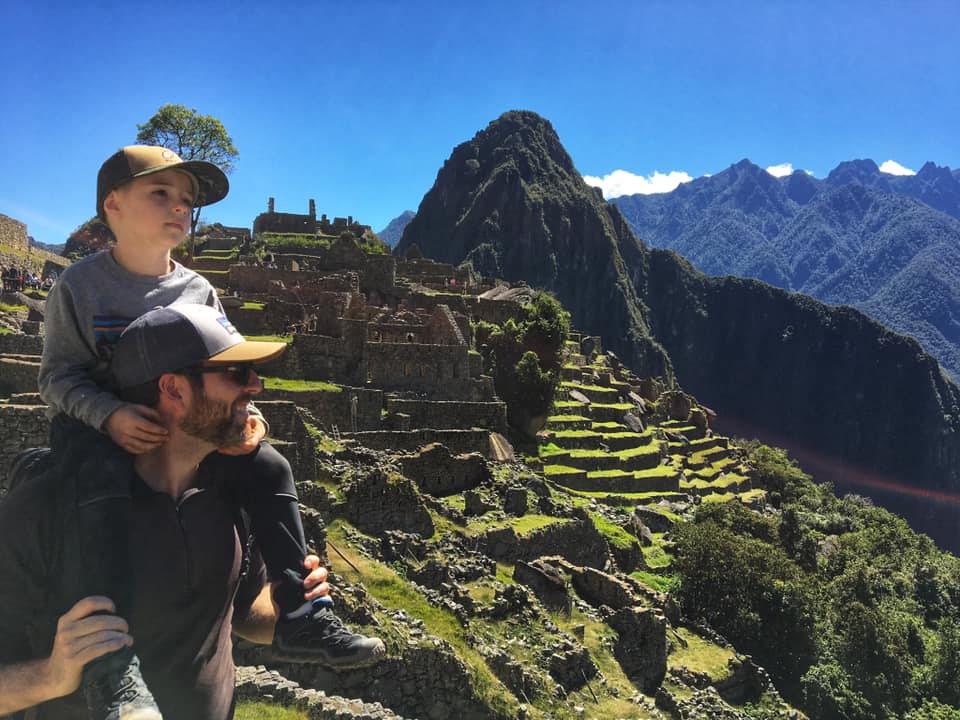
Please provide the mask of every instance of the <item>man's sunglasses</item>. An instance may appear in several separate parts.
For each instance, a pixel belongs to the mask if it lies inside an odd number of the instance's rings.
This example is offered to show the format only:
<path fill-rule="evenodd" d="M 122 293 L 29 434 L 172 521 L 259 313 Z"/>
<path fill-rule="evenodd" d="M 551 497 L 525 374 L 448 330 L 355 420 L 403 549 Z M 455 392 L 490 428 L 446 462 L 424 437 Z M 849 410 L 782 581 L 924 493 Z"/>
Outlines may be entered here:
<path fill-rule="evenodd" d="M 210 373 L 215 373 L 226 374 L 231 381 L 239 386 L 245 386 L 249 384 L 250 378 L 254 368 L 254 363 L 240 363 L 232 365 L 206 366 L 194 366 L 183 370 L 182 373 L 188 375 L 200 375 Z M 263 386 L 263 381 L 258 375 L 258 381 L 261 387 Z"/>

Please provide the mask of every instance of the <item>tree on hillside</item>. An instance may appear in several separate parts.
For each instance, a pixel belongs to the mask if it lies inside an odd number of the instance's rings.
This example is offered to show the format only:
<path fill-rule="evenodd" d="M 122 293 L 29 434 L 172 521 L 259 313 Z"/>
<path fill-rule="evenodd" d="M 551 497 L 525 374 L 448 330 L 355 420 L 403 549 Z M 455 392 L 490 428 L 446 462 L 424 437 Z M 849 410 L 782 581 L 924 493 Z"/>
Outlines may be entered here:
<path fill-rule="evenodd" d="M 559 381 L 562 351 L 570 330 L 569 315 L 556 299 L 544 292 L 538 292 L 530 304 L 524 307 L 520 317 L 508 319 L 500 326 L 481 321 L 475 327 L 475 338 L 483 359 L 484 371 L 493 377 L 496 393 L 507 405 L 508 422 L 518 440 L 531 440 L 544 423 Z"/>
<path fill-rule="evenodd" d="M 66 240 L 62 254 L 72 260 L 76 260 L 99 251 L 112 247 L 115 242 L 115 237 L 110 229 L 100 217 L 94 216 L 76 228 Z"/>
<path fill-rule="evenodd" d="M 162 146 L 174 151 L 183 160 L 199 160 L 211 162 L 219 166 L 227 174 L 231 173 L 239 153 L 232 140 L 220 120 L 210 115 L 201 115 L 198 111 L 179 104 L 168 104 L 163 106 L 144 124 L 138 124 L 138 133 L 136 139 L 138 143 Z M 200 214 L 200 208 L 195 208 L 191 218 L 191 256 L 194 237 Z"/>

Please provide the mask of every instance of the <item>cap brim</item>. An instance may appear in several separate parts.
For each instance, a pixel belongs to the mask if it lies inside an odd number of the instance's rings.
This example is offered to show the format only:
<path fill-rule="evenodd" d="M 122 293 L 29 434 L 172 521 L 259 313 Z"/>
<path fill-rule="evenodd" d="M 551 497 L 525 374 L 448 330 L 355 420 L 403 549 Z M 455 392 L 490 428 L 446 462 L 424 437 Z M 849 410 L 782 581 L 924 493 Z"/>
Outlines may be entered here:
<path fill-rule="evenodd" d="M 232 346 L 221 352 L 207 359 L 204 364 L 213 364 L 217 365 L 224 364 L 247 363 L 259 364 L 268 362 L 280 356 L 288 348 L 287 343 L 281 342 L 253 341 L 245 341 Z"/>
<path fill-rule="evenodd" d="M 193 207 L 201 207 L 213 204 L 223 199 L 229 193 L 229 182 L 224 172 L 215 164 L 205 161 L 184 161 L 175 164 L 153 167 L 132 175 L 131 179 L 150 175 L 168 170 L 175 170 L 188 173 L 197 179 L 198 193 Z"/>

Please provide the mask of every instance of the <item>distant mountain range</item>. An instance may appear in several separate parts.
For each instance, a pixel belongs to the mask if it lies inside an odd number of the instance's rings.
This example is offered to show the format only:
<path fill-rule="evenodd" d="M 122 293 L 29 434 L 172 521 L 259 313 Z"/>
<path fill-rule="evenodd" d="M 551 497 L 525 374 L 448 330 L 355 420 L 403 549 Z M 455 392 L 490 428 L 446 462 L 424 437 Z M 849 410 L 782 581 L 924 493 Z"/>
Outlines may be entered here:
<path fill-rule="evenodd" d="M 405 228 L 415 214 L 413 211 L 407 210 L 397 217 L 390 221 L 386 227 L 377 233 L 381 240 L 392 248 L 396 246 L 400 239 Z"/>
<path fill-rule="evenodd" d="M 29 241 L 30 245 L 44 251 L 59 255 L 62 255 L 65 247 L 65 244 L 52 244 L 40 242 L 35 240 L 31 237 L 29 237 Z"/>
<path fill-rule="evenodd" d="M 928 163 L 913 177 L 884 174 L 871 159 L 843 162 L 821 181 L 799 171 L 779 179 L 745 159 L 714 176 L 699 178 L 666 194 L 625 196 L 613 199 L 637 236 L 652 246 L 676 250 L 706 274 L 750 276 L 788 290 L 806 293 L 831 304 L 856 306 L 893 330 L 916 338 L 955 379 L 960 377 L 960 172 Z"/>
<path fill-rule="evenodd" d="M 638 374 L 676 382 L 726 417 L 782 434 L 836 464 L 850 463 L 891 483 L 952 493 L 960 491 L 960 388 L 944 376 L 936 362 L 914 339 L 895 334 L 854 308 L 830 306 L 802 294 L 791 293 L 754 279 L 706 276 L 673 251 L 648 247 L 634 235 L 617 206 L 604 201 L 599 190 L 586 185 L 549 122 L 531 112 L 508 112 L 456 148 L 442 166 L 393 253 L 400 256 L 415 243 L 426 256 L 444 262 L 469 264 L 483 275 L 523 281 L 555 292 L 579 330 L 596 335 Z M 740 252 L 744 228 L 750 228 L 751 251 L 764 245 L 766 228 L 746 208 L 781 206 L 781 214 L 768 213 L 770 218 L 792 218 L 809 208 L 821 189 L 814 179 L 795 175 L 782 182 L 749 163 L 740 163 L 720 178 L 734 207 L 725 252 Z M 861 186 L 840 188 L 833 214 L 824 209 L 824 228 L 839 233 L 848 221 L 867 225 L 875 218 L 895 224 L 888 211 L 866 212 L 878 190 Z M 921 516 L 918 525 L 948 547 L 960 548 L 960 515 L 953 506 L 945 521 Z M 699 208 L 679 204 L 671 217 L 662 204 L 647 208 L 651 227 L 672 224 L 684 237 Z M 896 197 L 914 212 L 935 212 L 910 198 Z M 913 270 L 934 277 L 931 267 L 906 264 L 902 277 Z M 954 219 L 936 212 L 944 231 L 952 231 Z M 703 184 L 695 180 L 683 192 L 698 194 Z M 910 257 L 939 252 L 932 245 Z M 718 202 L 712 192 L 701 196 L 705 203 Z M 884 262 L 870 277 L 884 277 Z"/>

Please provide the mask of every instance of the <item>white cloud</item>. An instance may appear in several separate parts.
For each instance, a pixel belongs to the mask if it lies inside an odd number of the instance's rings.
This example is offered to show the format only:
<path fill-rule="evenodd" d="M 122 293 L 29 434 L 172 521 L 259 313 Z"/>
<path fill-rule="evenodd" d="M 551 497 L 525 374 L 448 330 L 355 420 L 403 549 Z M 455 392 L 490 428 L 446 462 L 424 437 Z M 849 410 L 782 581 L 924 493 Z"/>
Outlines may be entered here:
<path fill-rule="evenodd" d="M 684 171 L 672 171 L 666 174 L 656 171 L 651 175 L 646 177 L 637 175 L 624 170 L 618 169 L 602 178 L 593 176 L 584 176 L 584 181 L 589 185 L 601 188 L 605 199 L 609 199 L 625 195 L 640 194 L 653 194 L 670 192 L 683 183 L 690 182 L 693 178 Z"/>
<path fill-rule="evenodd" d="M 782 163 L 782 164 L 770 166 L 766 168 L 766 171 L 774 177 L 783 177 L 792 174 L 794 171 L 792 163 Z"/>
<path fill-rule="evenodd" d="M 893 160 L 888 160 L 880 165 L 879 169 L 881 172 L 893 175 L 908 176 L 917 174 L 916 172 L 899 164 Z"/>

